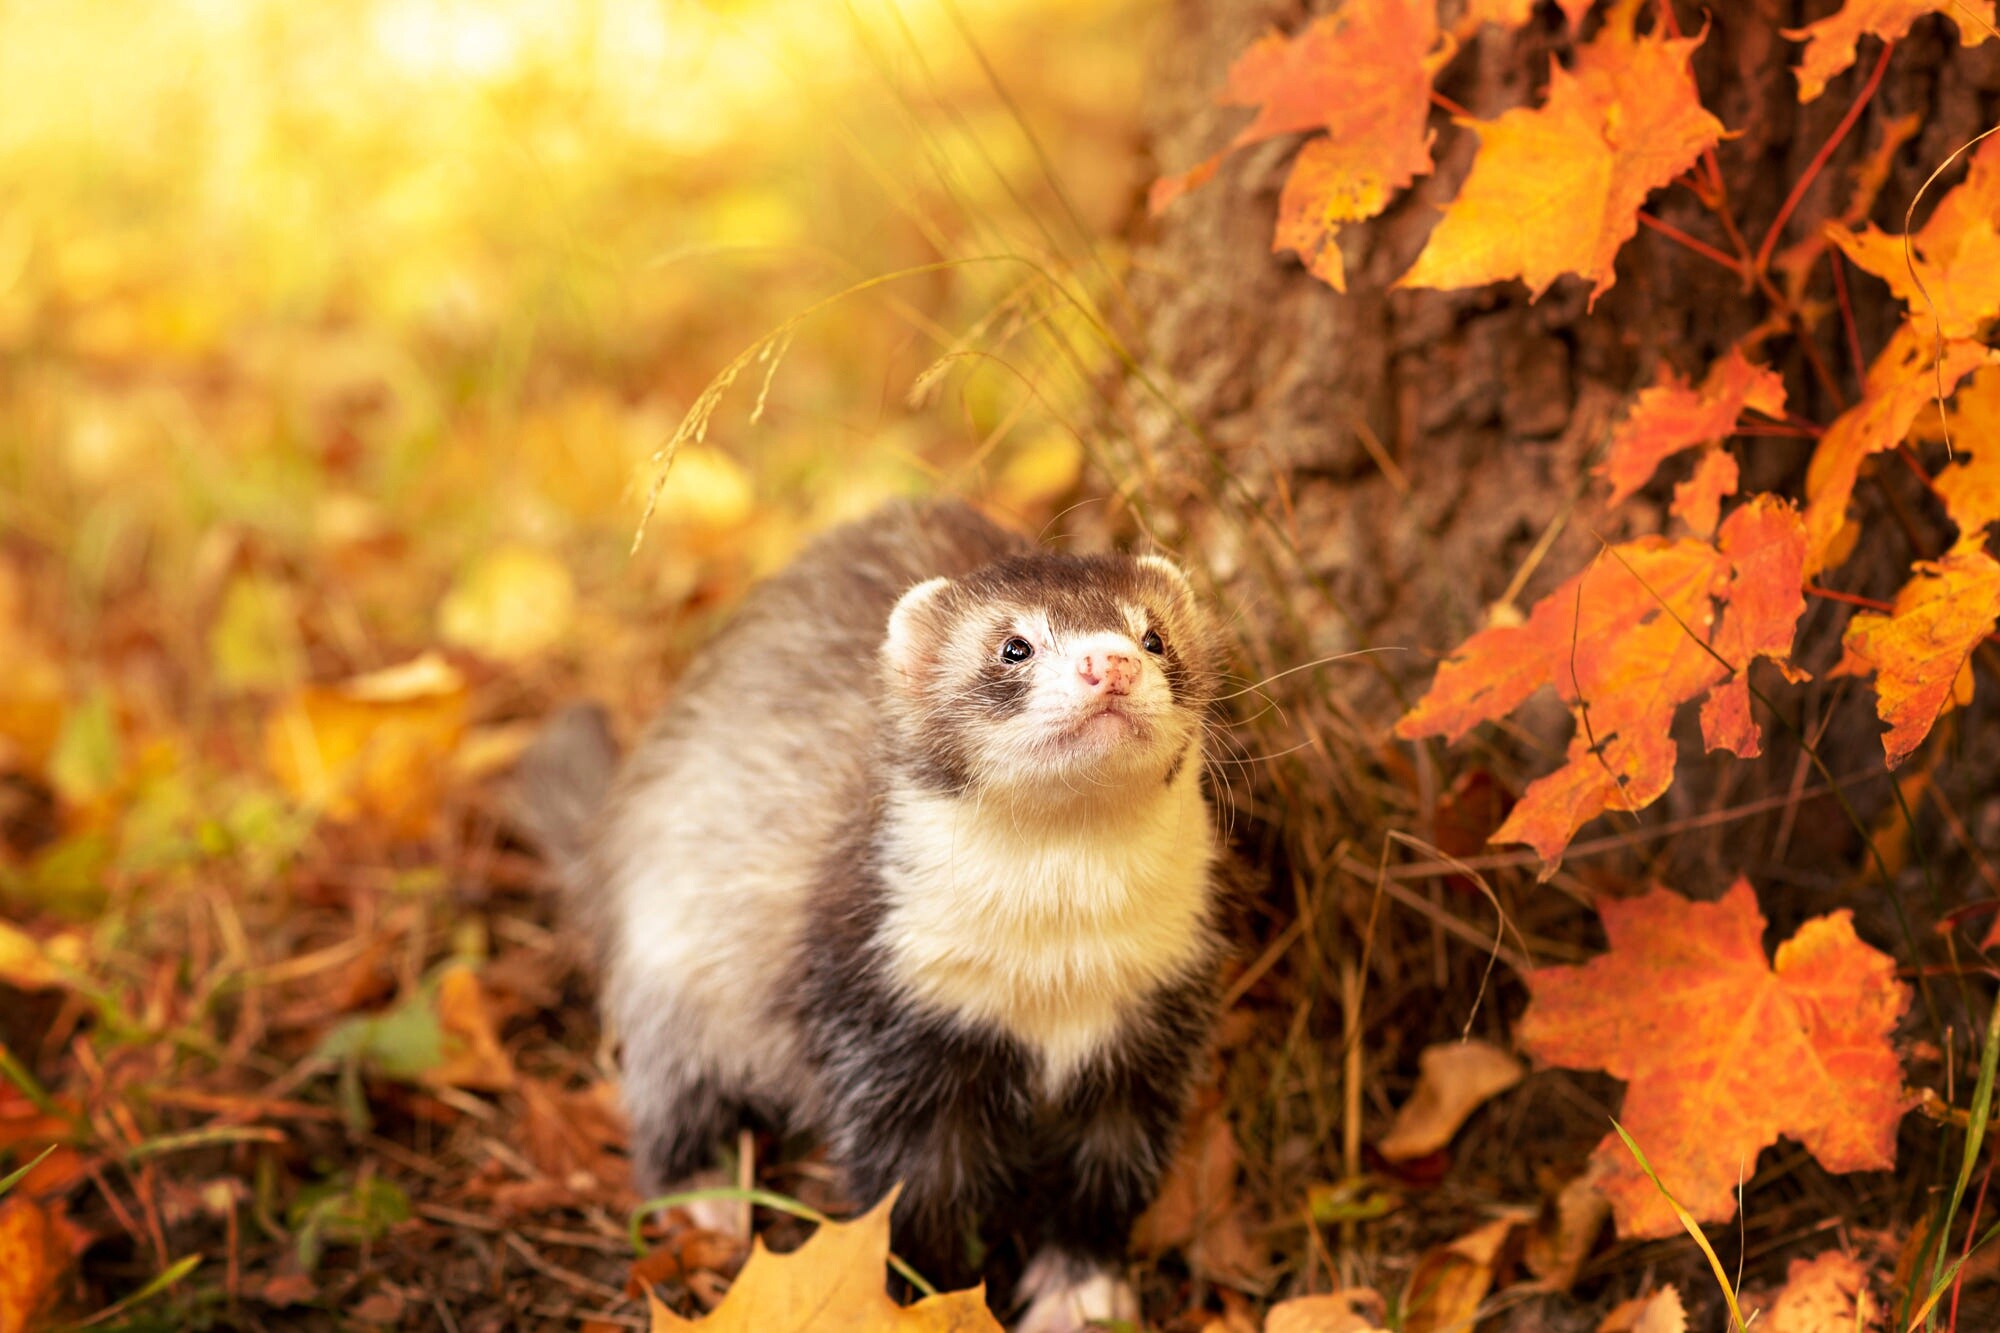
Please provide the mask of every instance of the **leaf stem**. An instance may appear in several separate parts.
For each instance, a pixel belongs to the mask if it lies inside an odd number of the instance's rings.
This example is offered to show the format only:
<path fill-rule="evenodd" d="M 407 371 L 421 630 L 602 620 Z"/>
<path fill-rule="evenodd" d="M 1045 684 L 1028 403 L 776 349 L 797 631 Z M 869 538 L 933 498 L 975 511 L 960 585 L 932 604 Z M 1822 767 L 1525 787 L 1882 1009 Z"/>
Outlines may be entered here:
<path fill-rule="evenodd" d="M 1695 253 L 1711 260 L 1740 277 L 1744 276 L 1744 269 L 1739 261 L 1719 249 L 1699 240 L 1682 230 L 1641 209 L 1636 216 L 1640 222 Z"/>
<path fill-rule="evenodd" d="M 1784 201 L 1769 227 L 1755 255 L 1753 266 L 1757 273 L 1765 273 L 1770 256 L 1785 225 L 1834 152 L 1852 129 L 1880 86 L 1895 45 L 1894 41 L 1885 41 L 1877 62 L 1869 78 L 1851 106 L 1811 160 Z"/>

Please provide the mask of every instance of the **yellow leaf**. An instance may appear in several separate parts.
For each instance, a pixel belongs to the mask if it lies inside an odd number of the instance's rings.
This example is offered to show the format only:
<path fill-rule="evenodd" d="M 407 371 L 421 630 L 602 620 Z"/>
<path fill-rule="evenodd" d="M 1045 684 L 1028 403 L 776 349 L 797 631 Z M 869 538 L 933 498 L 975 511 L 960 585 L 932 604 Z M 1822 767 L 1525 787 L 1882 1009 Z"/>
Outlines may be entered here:
<path fill-rule="evenodd" d="M 11 1333 L 39 1326 L 39 1319 L 55 1301 L 60 1280 L 69 1265 L 70 1255 L 59 1221 L 32 1199 L 18 1194 L 0 1201 L 0 1333 Z"/>
<path fill-rule="evenodd" d="M 675 453 L 659 494 L 652 526 L 672 537 L 692 530 L 697 534 L 723 532 L 739 526 L 750 518 L 755 500 L 753 484 L 747 472 L 729 455 L 710 447 L 686 443 Z M 652 467 L 649 461 L 642 469 L 641 493 L 651 485 Z"/>
<path fill-rule="evenodd" d="M 305 674 L 305 661 L 297 625 L 298 611 L 291 589 L 273 579 L 252 575 L 239 575 L 230 582 L 208 639 L 209 657 L 218 683 L 226 690 L 284 689 L 294 686 Z"/>
<path fill-rule="evenodd" d="M 1068 431 L 1052 430 L 1015 449 L 1001 470 L 993 488 L 994 498 L 1009 509 L 1026 512 L 1051 504 L 1066 494 L 1075 486 L 1084 462 L 1083 447 Z"/>
<path fill-rule="evenodd" d="M 518 662 L 540 654 L 559 643 L 572 623 L 576 592 L 567 566 L 546 551 L 529 545 L 505 545 L 485 555 L 464 572 L 444 599 L 439 610 L 439 631 L 445 641 L 499 662 Z"/>
<path fill-rule="evenodd" d="M 298 799 L 342 823 L 366 817 L 383 821 L 397 836 L 418 837 L 428 832 L 449 775 L 449 762 L 466 728 L 467 687 L 457 671 L 431 653 L 400 666 L 356 678 L 337 686 L 311 686 L 297 692 L 268 717 L 263 735 L 267 762 L 280 783 Z"/>
<path fill-rule="evenodd" d="M 0 920 L 0 983 L 23 991 L 49 989 L 64 984 L 64 967 L 73 967 L 81 961 L 76 936 L 64 935 L 43 943 L 15 927 Z"/>
<path fill-rule="evenodd" d="M 1359 1288 L 1331 1294 L 1306 1296 L 1284 1301 L 1272 1307 L 1267 1318 L 1265 1333 L 1380 1333 L 1381 1297 L 1371 1289 Z M 1363 1306 L 1374 1313 L 1363 1313 Z"/>
<path fill-rule="evenodd" d="M 747 1263 L 720 1305 L 703 1319 L 689 1322 L 651 1300 L 651 1333 L 701 1328 L 706 1333 L 1001 1333 L 1001 1327 L 984 1303 L 983 1288 L 939 1295 L 901 1308 L 887 1295 L 885 1283 L 893 1193 L 865 1215 L 849 1223 L 825 1222 L 796 1252 L 774 1256 L 758 1240 Z"/>
<path fill-rule="evenodd" d="M 493 1091 L 514 1087 L 516 1080 L 515 1070 L 499 1039 L 486 994 L 472 967 L 454 963 L 440 977 L 435 1004 L 440 1026 L 451 1044 L 446 1062 L 430 1074 L 435 1082 L 456 1087 Z"/>
<path fill-rule="evenodd" d="M 1536 298 L 1563 272 L 1593 280 L 1592 300 L 1614 284 L 1614 256 L 1638 229 L 1637 213 L 1648 193 L 1669 183 L 1719 140 L 1724 126 L 1702 107 L 1688 62 L 1702 38 L 1634 37 L 1628 17 L 1621 22 L 1608 21 L 1591 43 L 1579 50 L 1572 70 L 1553 66 L 1543 107 L 1511 109 L 1492 121 L 1471 123 L 1482 141 L 1469 175 L 1413 266 L 1396 284 L 1405 287 L 1460 288 L 1519 277 Z"/>

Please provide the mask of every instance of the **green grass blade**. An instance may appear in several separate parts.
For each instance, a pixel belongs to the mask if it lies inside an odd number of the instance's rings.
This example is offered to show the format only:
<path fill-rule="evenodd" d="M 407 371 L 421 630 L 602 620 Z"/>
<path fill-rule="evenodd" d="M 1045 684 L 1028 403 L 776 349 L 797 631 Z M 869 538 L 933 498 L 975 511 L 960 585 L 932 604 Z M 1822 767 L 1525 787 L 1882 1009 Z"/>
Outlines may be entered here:
<path fill-rule="evenodd" d="M 1674 1198 L 1657 1176 L 1643 1152 L 1622 1125 L 1614 1118 L 1613 1127 L 1642 1170 L 1674 1211 L 1681 1223 L 1708 1261 L 1729 1309 L 1733 1333 L 1744 1333 L 1746 1326 L 1734 1289 L 1719 1258 L 1696 1221 Z"/>

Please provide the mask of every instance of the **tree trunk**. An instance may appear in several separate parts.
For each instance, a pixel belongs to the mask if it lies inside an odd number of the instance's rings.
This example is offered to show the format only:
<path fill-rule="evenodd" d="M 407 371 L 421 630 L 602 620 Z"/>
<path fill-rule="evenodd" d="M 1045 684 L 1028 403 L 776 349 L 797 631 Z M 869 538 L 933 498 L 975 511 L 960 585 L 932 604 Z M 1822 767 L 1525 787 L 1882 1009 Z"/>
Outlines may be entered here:
<path fill-rule="evenodd" d="M 1392 291 L 1465 176 L 1477 141 L 1465 128 L 1440 124 L 1435 169 L 1378 219 L 1342 231 L 1348 293 L 1336 292 L 1270 246 L 1277 201 L 1297 141 L 1278 140 L 1231 155 L 1215 178 L 1144 227 L 1134 294 L 1147 333 L 1139 401 L 1175 400 L 1139 414 L 1138 447 L 1170 481 L 1181 544 L 1216 575 L 1253 679 L 1353 649 L 1398 649 L 1294 673 L 1264 687 L 1279 706 L 1237 732 L 1259 761 L 1219 771 L 1265 834 L 1267 939 L 1295 914 L 1311 917 L 1310 951 L 1276 949 L 1320 1041 L 1299 1043 L 1280 1031 L 1275 1062 L 1250 1043 L 1227 1065 L 1233 1105 L 1250 1105 L 1263 1142 L 1320 1144 L 1322 1179 L 1354 1166 L 1331 1141 L 1362 1102 L 1340 1105 L 1348 997 L 1366 996 L 1360 1035 L 1370 1107 L 1403 1095 L 1420 1046 L 1470 1029 L 1501 1041 L 1523 998 L 1505 969 L 1485 988 L 1486 949 L 1447 936 L 1453 916 L 1491 932 L 1492 907 L 1431 880 L 1383 907 L 1372 875 L 1388 829 L 1406 830 L 1462 856 L 1485 851 L 1505 791 L 1557 766 L 1572 723 L 1548 690 L 1502 730 L 1452 746 L 1391 744 L 1387 728 L 1502 598 L 1523 610 L 1612 541 L 1663 529 L 1675 468 L 1614 512 L 1588 472 L 1633 395 L 1667 366 L 1692 377 L 1770 315 L 1767 301 L 1718 264 L 1643 228 L 1618 256 L 1616 284 L 1590 310 L 1586 281 L 1566 277 L 1532 303 L 1518 283 L 1460 292 Z M 1566 894 L 1534 887 L 1532 873 L 1494 877 L 1501 908 L 1544 964 L 1596 950 L 1576 897 L 1659 879 L 1694 897 L 1718 897 L 1737 873 L 1810 890 L 1764 897 L 1780 939 L 1803 917 L 1854 904 L 1863 930 L 1909 960 L 1937 947 L 1912 940 L 1883 892 L 1828 897 L 1866 870 L 1863 840 L 1830 801 L 1699 822 L 1820 780 L 1787 732 L 1767 724 L 1764 759 L 1704 758 L 1688 716 L 1678 781 L 1651 811 L 1591 824 L 1582 835 L 1633 834 L 1630 852 L 1570 859 Z M 1710 8 L 1677 5 L 1685 32 L 1709 25 L 1694 65 L 1706 105 L 1736 134 L 1717 149 L 1734 222 L 1752 250 L 1870 75 L 1880 44 L 1864 39 L 1856 66 L 1802 107 L 1791 70 L 1800 46 L 1780 36 L 1837 6 L 1758 1 Z M 1881 142 L 1891 119 L 1915 112 L 1922 126 L 1896 156 L 1871 218 L 1892 234 L 1930 172 L 2000 116 L 2000 42 L 1964 51 L 1943 20 L 1924 19 L 1898 47 L 1876 96 L 1804 198 L 1781 240 L 1805 238 L 1848 206 L 1856 166 Z M 1182 172 L 1227 141 L 1249 114 L 1213 103 L 1231 59 L 1269 27 L 1296 33 L 1312 10 L 1292 0 L 1179 0 L 1157 59 L 1148 123 L 1157 170 Z M 1521 1097 L 1484 1145 L 1458 1146 L 1479 1193 L 1534 1198 L 1538 1172 L 1574 1175 L 1617 1101 L 1609 1080 L 1547 1073 L 1570 1090 Z M 1869 691 L 1841 681 L 1778 687 L 1780 705 L 1828 759 L 1864 824 L 1895 816 Z M 1483 119 L 1537 101 L 1568 36 L 1552 5 L 1516 35 L 1488 28 L 1449 65 L 1438 90 Z M 1941 529 L 1919 521 L 1906 542 L 1897 509 L 1926 513 L 1918 483 L 1890 459 L 1856 492 L 1864 545 L 1841 571 L 1841 586 L 1888 599 Z M 1778 327 L 1758 351 L 1785 374 L 1793 413 L 1824 424 L 1859 390 L 1825 260 L 1807 294 L 1824 305 L 1811 365 L 1795 332 Z M 1975 842 L 2000 852 L 1993 679 L 1981 679 L 1979 701 L 1954 723 L 1966 737 L 1938 777 Z M 1894 1188 L 1837 1183 L 1798 1161 L 1762 1178 L 1751 1248 L 1781 1253 L 1787 1217 L 1824 1216 L 1828 1199 L 1889 1201 Z M 1798 496 L 1813 440 L 1763 436 L 1734 443 L 1745 489 Z M 1884 284 L 1846 270 L 1863 355 L 1879 351 L 1902 316 Z M 1647 210 L 1727 252 L 1733 242 L 1684 185 L 1655 192 Z M 1800 658 L 1821 674 L 1835 662 L 1848 608 L 1815 601 L 1801 625 Z M 1386 1226 L 1383 1252 L 1403 1255 L 1464 1228 L 1416 1209 Z M 1956 834 L 1929 839 L 1959 858 L 1937 869 L 1948 886 L 1978 886 Z M 1573 1314 L 1527 1306 L 1524 1327 L 1566 1327 Z M 1684 837 L 1644 836 L 1677 819 L 1699 824 Z M 1272 1148 L 1271 1179 L 1301 1171 Z M 1917 215 L 1963 175 L 1961 158 Z"/>
<path fill-rule="evenodd" d="M 1616 284 L 1590 310 L 1585 280 L 1566 277 L 1533 303 L 1518 282 L 1462 292 L 1392 291 L 1463 179 L 1477 142 L 1467 129 L 1443 124 L 1433 149 L 1438 166 L 1377 219 L 1342 232 L 1349 291 L 1339 294 L 1270 247 L 1276 203 L 1297 139 L 1281 139 L 1241 152 L 1152 224 L 1134 293 L 1147 329 L 1148 362 L 1187 415 L 1151 412 L 1140 443 L 1196 481 L 1227 476 L 1216 503 L 1185 506 L 1188 535 L 1221 574 L 1261 674 L 1354 648 L 1396 649 L 1301 675 L 1282 696 L 1361 756 L 1377 752 L 1401 707 L 1424 689 L 1440 657 L 1485 623 L 1490 605 L 1505 596 L 1523 609 L 1611 541 L 1662 528 L 1674 470 L 1613 513 L 1587 472 L 1631 398 L 1666 365 L 1693 376 L 1771 313 L 1767 302 L 1721 266 L 1644 228 L 1618 255 Z M 1717 149 L 1734 222 L 1752 249 L 1868 78 L 1880 45 L 1864 39 L 1856 65 L 1803 108 L 1791 70 L 1801 46 L 1780 36 L 1836 7 L 1761 1 L 1716 9 L 1679 6 L 1684 31 L 1708 29 L 1694 62 L 1705 103 L 1735 135 Z M 1793 215 L 1782 241 L 1808 237 L 1849 203 L 1855 165 L 1883 140 L 1885 122 L 1915 112 L 1922 127 L 1897 154 L 1871 218 L 1893 233 L 1927 175 L 1996 118 L 2000 42 L 1962 51 L 1949 24 L 1927 18 L 1898 46 L 1881 87 Z M 1214 103 L 1230 61 L 1266 29 L 1296 32 L 1322 4 L 1181 0 L 1159 52 L 1148 119 L 1157 169 L 1179 172 L 1224 143 L 1249 113 Z M 1485 29 L 1440 77 L 1439 91 L 1484 119 L 1535 101 L 1568 40 L 1562 16 L 1546 4 L 1520 33 Z M 1808 294 L 1827 314 L 1811 338 L 1822 374 L 1783 328 L 1760 351 L 1784 372 L 1794 414 L 1825 423 L 1859 388 L 1838 317 L 1828 263 L 1819 263 Z M 1865 487 L 1857 494 L 1871 543 L 1842 573 L 1878 597 L 1893 596 L 1913 556 L 1869 510 L 1885 500 Z M 1810 439 L 1758 438 L 1738 447 L 1745 489 L 1797 494 Z M 1879 350 L 1900 317 L 1900 305 L 1875 278 L 1847 269 L 1863 353 Z M 1732 242 L 1684 185 L 1656 192 L 1647 210 L 1727 252 Z M 1851 688 L 1831 739 L 1860 762 L 1877 742 L 1870 710 Z M 1802 630 L 1805 657 L 1830 666 L 1845 609 L 1815 603 Z M 1349 827 L 1381 818 L 1380 800 L 1334 773 Z M 1568 732 L 1565 712 L 1548 700 L 1528 729 L 1558 747 Z M 1715 793 L 1685 776 L 1662 804 L 1680 815 Z M 1927 195 L 1927 207 L 1962 176 L 1963 158 Z M 1826 705 L 1811 689 L 1795 699 L 1815 723 Z M 1789 781 L 1792 756 L 1778 752 L 1764 766 Z M 1259 728 L 1268 743 L 1301 730 Z M 1528 763 L 1527 776 L 1553 766 L 1546 756 Z"/>

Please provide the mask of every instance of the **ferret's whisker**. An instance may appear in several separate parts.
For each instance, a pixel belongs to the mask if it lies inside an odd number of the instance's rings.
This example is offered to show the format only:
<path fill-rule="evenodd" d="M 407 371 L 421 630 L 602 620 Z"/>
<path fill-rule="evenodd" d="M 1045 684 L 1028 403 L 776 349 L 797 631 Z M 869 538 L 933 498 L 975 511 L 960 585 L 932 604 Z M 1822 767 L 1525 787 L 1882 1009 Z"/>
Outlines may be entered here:
<path fill-rule="evenodd" d="M 1358 649 L 1326 656 L 1279 671 L 1233 693 L 1215 696 L 1212 702 L 1224 702 L 1259 689 L 1263 686 L 1284 677 L 1320 666 L 1350 658 L 1381 653 L 1405 651 L 1401 646 L 1386 646 L 1381 647 Z"/>

